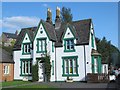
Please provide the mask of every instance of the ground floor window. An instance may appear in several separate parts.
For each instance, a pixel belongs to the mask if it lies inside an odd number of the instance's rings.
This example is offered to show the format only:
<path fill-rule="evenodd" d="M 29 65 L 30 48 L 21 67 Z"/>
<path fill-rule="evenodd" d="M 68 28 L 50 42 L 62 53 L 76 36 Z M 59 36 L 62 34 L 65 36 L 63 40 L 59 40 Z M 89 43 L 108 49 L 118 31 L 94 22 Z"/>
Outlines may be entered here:
<path fill-rule="evenodd" d="M 78 76 L 78 67 L 77 56 L 72 56 L 74 57 L 65 57 L 61 58 L 63 59 L 63 76 Z"/>
<path fill-rule="evenodd" d="M 4 65 L 4 74 L 9 74 L 9 66 L 8 65 Z"/>
<path fill-rule="evenodd" d="M 101 57 L 99 56 L 94 56 L 90 57 L 92 58 L 92 73 L 101 73 L 102 72 L 101 69 L 102 68 L 101 63 Z"/>
<path fill-rule="evenodd" d="M 31 75 L 32 62 L 32 60 L 30 59 L 26 60 L 22 59 L 21 62 L 21 75 Z"/>

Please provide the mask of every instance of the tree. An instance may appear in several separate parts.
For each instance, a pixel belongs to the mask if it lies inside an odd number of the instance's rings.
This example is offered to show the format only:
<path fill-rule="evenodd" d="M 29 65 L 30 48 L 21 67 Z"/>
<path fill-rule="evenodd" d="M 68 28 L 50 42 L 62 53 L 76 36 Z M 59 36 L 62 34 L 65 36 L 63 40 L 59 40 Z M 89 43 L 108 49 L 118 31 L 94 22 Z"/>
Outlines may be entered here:
<path fill-rule="evenodd" d="M 71 9 L 69 8 L 63 7 L 61 13 L 61 17 L 63 22 L 68 23 L 72 21 L 73 17 L 72 12 L 71 14 Z"/>
<path fill-rule="evenodd" d="M 97 48 L 98 52 L 102 54 L 102 62 L 108 63 L 110 65 L 112 62 L 112 65 L 117 66 L 115 65 L 119 66 L 120 64 L 119 65 L 120 61 L 119 63 L 120 51 L 119 52 L 118 48 L 116 48 L 113 44 L 112 46 L 111 41 L 107 41 L 105 37 L 103 37 L 102 40 L 101 40 L 97 38 L 96 39 Z"/>

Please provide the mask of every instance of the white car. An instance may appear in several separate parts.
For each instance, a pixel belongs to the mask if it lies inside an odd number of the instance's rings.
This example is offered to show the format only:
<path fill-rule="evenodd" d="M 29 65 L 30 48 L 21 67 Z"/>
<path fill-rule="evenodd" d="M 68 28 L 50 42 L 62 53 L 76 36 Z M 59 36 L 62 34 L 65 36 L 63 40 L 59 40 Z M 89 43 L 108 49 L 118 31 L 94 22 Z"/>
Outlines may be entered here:
<path fill-rule="evenodd" d="M 111 81 L 116 80 L 116 76 L 114 75 L 109 75 L 109 80 Z"/>

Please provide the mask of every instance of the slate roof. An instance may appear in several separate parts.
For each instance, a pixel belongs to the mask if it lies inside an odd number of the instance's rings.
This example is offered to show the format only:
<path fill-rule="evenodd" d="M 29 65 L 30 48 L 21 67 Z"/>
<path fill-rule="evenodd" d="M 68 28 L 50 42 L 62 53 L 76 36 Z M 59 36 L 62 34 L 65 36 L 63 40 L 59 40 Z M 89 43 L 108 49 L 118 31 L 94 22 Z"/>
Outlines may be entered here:
<path fill-rule="evenodd" d="M 11 53 L 9 53 L 3 49 L 1 47 L 0 49 L 0 63 L 14 63 L 14 62 L 11 55 L 9 54 Z"/>
<path fill-rule="evenodd" d="M 29 37 L 30 35 L 30 40 L 32 41 L 34 37 L 35 31 L 37 28 L 38 27 L 28 27 L 30 28 L 25 28 L 21 29 L 21 31 L 18 36 L 15 44 L 13 50 L 19 49 L 17 50 L 21 49 L 21 44 L 23 40 L 26 33 L 28 33 Z"/>
<path fill-rule="evenodd" d="M 86 19 L 84 20 L 74 21 L 68 24 L 69 23 L 62 23 L 60 28 L 59 29 L 55 29 L 55 25 L 53 25 L 43 20 L 40 20 L 40 24 L 39 22 L 40 25 L 41 21 L 46 31 L 49 36 L 50 40 L 57 42 L 55 44 L 56 47 L 62 46 L 62 37 L 64 34 L 66 30 L 66 27 L 69 26 L 74 34 L 77 41 L 77 45 L 89 44 L 90 27 L 91 23 L 91 19 Z M 37 33 L 37 30 L 39 27 L 39 24 L 38 27 L 23 28 L 17 38 L 17 40 L 14 46 L 14 51 L 15 49 L 19 49 L 21 48 L 21 44 L 26 32 L 29 34 L 30 38 L 30 39 L 32 42 L 34 38 L 36 33 Z"/>
<path fill-rule="evenodd" d="M 71 29 L 75 35 L 75 37 L 77 41 L 77 45 L 89 44 L 89 40 L 90 30 L 91 19 L 86 19 L 84 20 L 74 21 L 68 25 L 70 25 L 71 28 L 72 26 L 72 29 Z M 55 45 L 58 46 L 62 46 L 62 37 L 65 32 L 65 30 L 66 24 L 64 23 L 63 22 L 59 30 L 56 30 L 57 40 L 58 40 Z"/>
<path fill-rule="evenodd" d="M 7 38 L 11 38 L 16 39 L 17 37 L 17 35 L 13 33 L 9 33 L 3 32 L 3 33 Z"/>

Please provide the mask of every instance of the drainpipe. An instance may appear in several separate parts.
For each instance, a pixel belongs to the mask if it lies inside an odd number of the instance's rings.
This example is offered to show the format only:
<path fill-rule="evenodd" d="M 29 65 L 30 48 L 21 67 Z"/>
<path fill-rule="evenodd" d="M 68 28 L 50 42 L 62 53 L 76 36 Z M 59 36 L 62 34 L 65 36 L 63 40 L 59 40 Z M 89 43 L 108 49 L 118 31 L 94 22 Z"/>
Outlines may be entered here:
<path fill-rule="evenodd" d="M 56 67 L 57 69 L 56 64 L 56 46 L 55 48 L 55 83 L 57 80 L 57 72 Z"/>
<path fill-rule="evenodd" d="M 84 61 L 85 73 L 85 81 L 87 81 L 87 80 L 86 76 L 87 78 L 86 71 L 86 56 L 85 45 L 83 46 L 84 48 Z"/>

